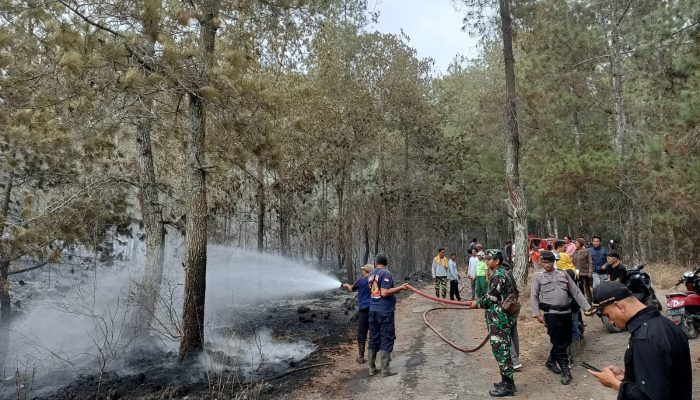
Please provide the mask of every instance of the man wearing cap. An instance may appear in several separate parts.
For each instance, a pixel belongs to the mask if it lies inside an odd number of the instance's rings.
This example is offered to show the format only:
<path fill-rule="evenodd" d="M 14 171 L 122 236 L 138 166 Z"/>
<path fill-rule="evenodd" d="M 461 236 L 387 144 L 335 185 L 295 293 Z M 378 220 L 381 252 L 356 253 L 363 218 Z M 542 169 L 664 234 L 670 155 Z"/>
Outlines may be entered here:
<path fill-rule="evenodd" d="M 438 248 L 438 255 L 433 259 L 432 264 L 432 276 L 434 280 L 435 284 L 435 296 L 445 298 L 447 297 L 447 291 L 448 261 L 445 255 L 446 253 L 444 248 Z"/>
<path fill-rule="evenodd" d="M 374 266 L 371 264 L 366 264 L 361 268 L 362 276 L 352 286 L 348 283 L 343 284 L 343 287 L 350 291 L 358 291 L 357 301 L 358 303 L 358 329 L 357 336 L 359 353 L 357 360 L 358 363 L 365 363 L 365 358 L 364 357 L 366 340 L 369 327 L 369 314 L 370 302 L 371 300 L 368 279 L 369 274 L 374 270 Z"/>
<path fill-rule="evenodd" d="M 519 294 L 514 280 L 504 267 L 503 262 L 504 257 L 500 250 L 487 250 L 489 255 L 488 268 L 492 272 L 487 293 L 476 301 L 468 301 L 467 306 L 471 308 L 484 308 L 486 321 L 493 355 L 498 363 L 501 376 L 501 383 L 494 384 L 494 388 L 488 393 L 493 397 L 514 396 L 516 389 L 514 381 L 514 373 L 511 355 L 512 329 L 516 319 L 517 315 L 510 315 L 503 310 L 502 303 L 511 293 Z"/>
<path fill-rule="evenodd" d="M 561 270 L 554 269 L 555 255 L 549 251 L 542 251 L 540 261 L 543 268 L 535 273 L 532 280 L 531 293 L 532 316 L 541 323 L 545 323 L 552 347 L 545 366 L 556 374 L 562 374 L 561 383 L 567 385 L 571 383 L 572 377 L 570 371 L 567 350 L 572 342 L 572 320 L 570 296 L 586 311 L 591 308 L 578 287 L 568 274 Z M 544 312 L 543 316 L 540 311 Z"/>
<path fill-rule="evenodd" d="M 692 400 L 692 373 L 689 348 L 687 338 L 677 325 L 661 315 L 655 307 L 648 307 L 637 299 L 624 284 L 612 280 L 600 284 L 593 292 L 594 311 L 605 316 L 618 327 L 625 327 L 630 334 L 629 344 L 625 354 L 625 370 L 611 364 L 600 372 L 588 371 L 605 386 L 617 390 L 619 400 L 654 400 L 659 399 Z"/>
<path fill-rule="evenodd" d="M 391 353 L 393 349 L 395 338 L 395 322 L 394 317 L 396 301 L 395 293 L 402 291 L 407 289 L 407 283 L 394 288 L 393 276 L 387 269 L 388 262 L 386 256 L 379 254 L 375 260 L 375 269 L 369 274 L 368 279 L 371 300 L 369 316 L 370 334 L 370 339 L 368 347 L 369 365 L 369 376 L 376 375 L 378 371 L 375 364 L 377 352 L 380 356 L 382 377 L 397 375 L 390 370 Z"/>
<path fill-rule="evenodd" d="M 625 284 L 627 280 L 626 267 L 621 264 L 621 258 L 618 252 L 610 252 L 607 256 L 607 260 L 606 269 L 608 273 L 608 281 L 616 281 Z"/>

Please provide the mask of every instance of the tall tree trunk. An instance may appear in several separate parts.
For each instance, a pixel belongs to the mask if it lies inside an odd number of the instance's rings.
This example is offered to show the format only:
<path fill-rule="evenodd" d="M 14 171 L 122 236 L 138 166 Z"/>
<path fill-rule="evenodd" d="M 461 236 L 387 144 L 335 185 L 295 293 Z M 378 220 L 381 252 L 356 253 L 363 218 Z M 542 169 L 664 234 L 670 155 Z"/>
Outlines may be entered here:
<path fill-rule="evenodd" d="M 285 257 L 289 256 L 290 252 L 289 235 L 290 213 L 291 213 L 288 197 L 286 192 L 284 189 L 280 191 L 280 200 L 279 225 L 280 235 L 281 255 Z"/>
<path fill-rule="evenodd" d="M 403 272 L 407 273 L 413 270 L 414 259 L 413 258 L 413 239 L 412 232 L 413 228 L 410 221 L 411 219 L 410 202 L 411 184 L 410 177 L 411 173 L 410 168 L 410 155 L 409 132 L 410 128 L 404 128 L 404 155 L 403 178 L 403 192 L 401 198 L 402 205 L 403 237 L 403 255 L 400 266 Z"/>
<path fill-rule="evenodd" d="M 5 371 L 6 364 L 9 351 L 9 336 L 11 325 L 11 311 L 10 284 L 8 278 L 10 270 L 11 251 L 9 243 L 3 243 L 4 239 L 5 228 L 5 224 L 0 224 L 0 324 L 0 371 Z M 14 186 L 15 168 L 8 164 L 9 169 L 0 206 L 0 216 L 3 222 L 8 220 L 12 192 Z"/>
<path fill-rule="evenodd" d="M 617 1 L 610 1 L 610 15 L 607 16 L 609 21 L 608 25 L 611 45 L 610 52 L 610 68 L 614 132 L 613 139 L 613 144 L 618 160 L 617 170 L 619 189 L 622 193 L 618 196 L 619 200 L 618 209 L 621 216 L 623 248 L 627 250 L 626 256 L 635 264 L 638 260 L 636 246 L 636 231 L 635 204 L 631 197 L 632 193 L 628 177 L 627 160 L 628 156 L 627 147 L 627 126 L 624 87 L 624 80 L 622 62 L 624 47 L 623 39 L 620 30 L 620 23 L 624 17 L 620 12 Z"/>
<path fill-rule="evenodd" d="M 510 7 L 510 0 L 499 0 L 505 69 L 508 131 L 508 138 L 506 142 L 506 184 L 509 196 L 509 206 L 514 226 L 514 242 L 516 249 L 514 264 L 514 276 L 519 286 L 523 287 L 527 278 L 527 207 L 524 192 L 520 178 L 520 138 L 516 105 L 516 88 L 514 60 L 512 41 L 512 25 Z"/>
<path fill-rule="evenodd" d="M 154 315 L 163 272 L 165 232 L 162 215 L 162 208 L 159 198 L 152 148 L 151 134 L 153 122 L 153 113 L 154 99 L 152 95 L 141 96 L 141 103 L 145 106 L 139 111 L 143 114 L 137 117 L 136 140 L 138 152 L 141 211 L 146 237 L 146 266 L 143 277 L 139 283 L 137 294 L 137 309 L 133 325 L 137 336 L 145 334 L 149 328 Z M 160 29 L 161 1 L 146 2 L 143 19 L 147 42 L 146 56 L 150 58 L 155 57 L 155 45 Z M 147 70 L 143 68 L 143 73 L 148 74 Z"/>
<path fill-rule="evenodd" d="M 207 248 L 207 202 L 205 166 L 205 148 L 206 118 L 205 101 L 197 91 L 198 87 L 205 85 L 209 79 L 209 72 L 213 66 L 214 47 L 218 21 L 219 0 L 203 1 L 199 22 L 200 26 L 200 56 L 199 65 L 201 69 L 199 81 L 193 83 L 198 86 L 188 94 L 188 138 L 186 160 L 186 165 L 188 182 L 186 203 L 187 213 L 185 247 L 185 276 L 184 299 L 182 318 L 182 334 L 180 342 L 179 356 L 181 360 L 193 358 L 202 350 L 204 341 L 204 324 Z"/>
<path fill-rule="evenodd" d="M 345 224 L 344 215 L 344 201 L 345 171 L 343 171 L 341 177 L 341 182 L 336 184 L 336 195 L 338 199 L 338 220 L 336 238 L 338 269 L 342 269 L 344 267 L 346 254 L 345 253 L 345 231 L 344 222 Z"/>
<path fill-rule="evenodd" d="M 367 264 L 369 259 L 370 253 L 370 252 L 369 229 L 367 221 L 365 219 L 363 232 L 364 236 L 364 242 L 365 252 L 363 258 L 363 265 Z"/>
<path fill-rule="evenodd" d="M 674 264 L 678 262 L 676 241 L 675 236 L 673 224 L 666 222 L 666 237 L 668 244 L 667 249 L 668 247 L 668 261 Z"/>
<path fill-rule="evenodd" d="M 162 216 L 162 209 L 159 198 L 153 159 L 151 140 L 151 132 L 152 120 L 149 109 L 142 120 L 138 122 L 136 139 L 139 155 L 139 174 L 141 189 L 141 210 L 146 238 L 146 268 L 142 279 L 138 286 L 137 299 L 137 312 L 134 326 L 138 336 L 145 334 L 150 327 L 155 311 L 158 293 L 162 279 L 164 256 L 165 229 Z M 151 99 L 148 103 L 153 104 Z"/>
<path fill-rule="evenodd" d="M 381 210 L 378 210 L 377 213 L 375 224 L 375 234 L 374 251 L 375 257 L 378 253 L 379 254 L 381 227 Z"/>
<path fill-rule="evenodd" d="M 327 183 L 325 177 L 321 183 L 321 225 L 320 231 L 321 233 L 319 238 L 318 261 L 319 265 L 322 265 L 325 257 L 326 241 L 326 229 L 328 216 L 327 203 Z"/>
<path fill-rule="evenodd" d="M 258 163 L 257 171 L 258 189 L 258 218 L 257 241 L 257 251 L 261 253 L 264 252 L 264 239 L 265 217 L 265 194 L 264 177 L 263 162 L 259 158 Z"/>

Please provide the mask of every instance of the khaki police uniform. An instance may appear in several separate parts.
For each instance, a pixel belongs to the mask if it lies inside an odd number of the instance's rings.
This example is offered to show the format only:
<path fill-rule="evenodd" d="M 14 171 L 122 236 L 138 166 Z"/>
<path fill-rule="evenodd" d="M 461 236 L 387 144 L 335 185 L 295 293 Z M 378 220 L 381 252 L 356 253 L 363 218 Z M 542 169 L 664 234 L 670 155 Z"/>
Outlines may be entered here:
<path fill-rule="evenodd" d="M 531 286 L 531 298 L 532 314 L 534 318 L 540 315 L 540 309 L 544 312 L 545 321 L 552 346 L 549 357 L 548 364 L 555 362 L 559 364 L 562 372 L 569 373 L 569 364 L 567 350 L 572 341 L 571 297 L 585 310 L 591 309 L 588 302 L 576 284 L 565 271 L 555 269 L 551 271 L 541 270 L 534 274 Z"/>

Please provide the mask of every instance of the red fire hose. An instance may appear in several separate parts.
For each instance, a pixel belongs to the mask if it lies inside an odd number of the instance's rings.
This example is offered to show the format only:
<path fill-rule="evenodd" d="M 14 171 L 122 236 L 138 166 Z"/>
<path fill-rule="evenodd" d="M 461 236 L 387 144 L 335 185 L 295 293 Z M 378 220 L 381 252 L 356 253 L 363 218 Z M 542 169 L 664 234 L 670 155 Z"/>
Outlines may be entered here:
<path fill-rule="evenodd" d="M 466 307 L 467 302 L 450 300 L 431 295 L 415 288 L 408 284 L 406 288 L 419 295 L 432 300 L 447 304 L 456 305 L 462 307 L 437 307 L 429 309 L 423 313 L 423 318 L 426 325 L 444 341 L 453 348 L 461 352 L 470 353 L 477 351 L 483 347 L 489 339 L 489 335 L 487 334 L 480 344 L 473 348 L 464 348 L 459 346 L 444 336 L 428 321 L 427 316 L 430 312 L 437 310 L 471 310 Z"/>

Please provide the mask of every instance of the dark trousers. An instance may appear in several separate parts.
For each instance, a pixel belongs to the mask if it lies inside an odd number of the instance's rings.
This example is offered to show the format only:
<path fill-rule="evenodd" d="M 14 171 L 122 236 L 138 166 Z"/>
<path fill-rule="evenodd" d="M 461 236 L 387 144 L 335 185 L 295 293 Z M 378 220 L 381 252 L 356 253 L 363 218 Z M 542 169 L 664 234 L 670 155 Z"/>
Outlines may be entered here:
<path fill-rule="evenodd" d="M 581 275 L 579 278 L 579 286 L 581 290 L 584 294 L 589 302 L 591 301 L 592 295 L 592 290 L 593 280 L 591 276 L 585 276 Z"/>
<path fill-rule="evenodd" d="M 568 348 L 572 341 L 572 317 L 571 313 L 561 314 L 545 313 L 544 318 L 547 326 L 547 330 L 552 346 L 549 356 L 551 360 L 568 365 Z"/>
<path fill-rule="evenodd" d="M 459 291 L 458 281 L 456 280 L 451 280 L 450 283 L 450 300 L 454 300 L 455 296 L 458 301 L 461 301 L 461 299 Z"/>
<path fill-rule="evenodd" d="M 369 325 L 370 337 L 368 349 L 376 351 L 381 351 L 392 352 L 396 336 L 395 334 L 394 311 L 369 311 Z"/>
<path fill-rule="evenodd" d="M 359 351 L 360 354 L 364 354 L 364 349 L 368 334 L 369 328 L 369 307 L 358 310 L 358 328 L 357 335 Z"/>

